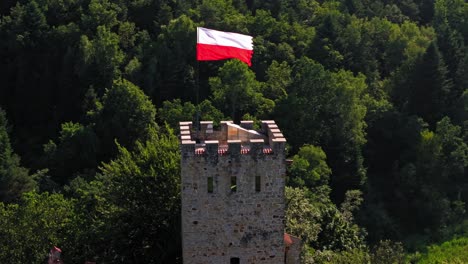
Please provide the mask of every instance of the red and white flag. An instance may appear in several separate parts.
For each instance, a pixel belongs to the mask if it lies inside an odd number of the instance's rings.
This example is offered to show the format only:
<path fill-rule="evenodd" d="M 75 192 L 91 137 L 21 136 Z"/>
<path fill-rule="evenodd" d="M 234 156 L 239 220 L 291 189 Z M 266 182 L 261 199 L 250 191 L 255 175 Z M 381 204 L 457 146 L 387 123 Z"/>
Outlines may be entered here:
<path fill-rule="evenodd" d="M 240 60 L 251 66 L 251 60 L 253 52 L 253 45 L 252 36 L 245 35 L 236 33 L 226 32 L 197 27 L 197 60 L 201 61 L 212 60 L 219 60 L 235 58 Z"/>

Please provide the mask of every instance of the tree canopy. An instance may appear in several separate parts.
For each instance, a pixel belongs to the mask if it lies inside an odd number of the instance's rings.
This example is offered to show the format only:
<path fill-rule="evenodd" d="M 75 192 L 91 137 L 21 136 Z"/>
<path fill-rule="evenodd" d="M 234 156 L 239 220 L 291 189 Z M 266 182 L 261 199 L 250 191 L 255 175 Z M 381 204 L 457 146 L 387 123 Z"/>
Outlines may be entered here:
<path fill-rule="evenodd" d="M 0 238 L 0 263 L 40 263 L 52 244 L 63 247 L 66 262 L 96 261 L 106 263 L 181 263 L 180 233 L 178 121 L 212 120 L 217 127 L 221 120 L 275 120 L 288 141 L 287 154 L 293 161 L 287 170 L 287 209 L 286 230 L 303 239 L 303 263 L 383 263 L 386 258 L 401 264 L 407 251 L 411 262 L 424 261 L 462 247 L 466 229 L 468 202 L 467 166 L 468 66 L 468 4 L 462 0 L 379 0 L 269 1 L 211 0 L 151 0 L 129 1 L 92 0 L 3 0 L 0 6 Z M 254 49 L 251 68 L 237 60 L 197 62 L 195 45 L 197 26 L 253 35 Z M 432 244 L 442 244 L 422 254 L 417 252 Z"/>

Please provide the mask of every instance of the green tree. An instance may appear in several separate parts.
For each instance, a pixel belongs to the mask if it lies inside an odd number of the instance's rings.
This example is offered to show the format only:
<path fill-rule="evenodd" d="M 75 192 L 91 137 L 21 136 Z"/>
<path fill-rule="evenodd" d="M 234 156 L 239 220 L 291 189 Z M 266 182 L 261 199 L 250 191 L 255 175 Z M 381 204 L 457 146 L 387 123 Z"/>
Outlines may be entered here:
<path fill-rule="evenodd" d="M 136 142 L 135 149 L 131 152 L 120 145 L 117 158 L 102 165 L 102 175 L 88 185 L 79 189 L 85 200 L 91 198 L 91 203 L 96 205 L 88 218 L 97 235 L 91 239 L 90 243 L 96 245 L 98 249 L 93 249 L 97 258 L 104 262 L 123 263 L 145 263 L 174 262 L 180 254 L 180 236 L 174 234 L 179 234 L 180 201 L 179 192 L 180 169 L 179 164 L 180 154 L 178 150 L 178 139 L 168 127 L 168 133 L 161 133 L 150 127 L 147 140 Z"/>
<path fill-rule="evenodd" d="M 102 106 L 96 114 L 94 121 L 95 131 L 101 143 L 101 152 L 103 156 L 100 160 L 104 160 L 112 156 L 117 152 L 116 141 L 124 147 L 131 149 L 136 140 L 147 140 L 150 129 L 157 126 L 155 122 L 156 110 L 153 104 L 140 88 L 126 80 L 121 79 L 114 82 L 111 88 L 107 90 L 102 99 Z"/>
<path fill-rule="evenodd" d="M 460 127 L 452 125 L 447 117 L 437 123 L 437 128 L 434 132 L 422 126 L 416 127 L 410 130 L 404 129 L 406 133 L 393 138 L 393 142 L 399 142 L 398 137 L 405 138 L 413 138 L 411 143 L 404 147 L 396 146 L 401 149 L 396 162 L 391 163 L 390 175 L 381 174 L 381 180 L 375 179 L 370 179 L 377 192 L 385 204 L 385 208 L 395 217 L 399 218 L 394 222 L 398 225 L 396 229 L 405 234 L 426 234 L 430 240 L 443 238 L 446 226 L 460 220 L 460 215 L 464 215 L 461 209 L 467 201 L 461 194 L 466 192 L 466 181 L 463 177 L 466 166 L 467 148 L 461 137 Z M 414 132 L 418 132 L 418 137 L 414 138 Z M 398 186 L 398 188 L 389 188 L 389 186 Z M 393 155 L 391 149 L 388 154 Z"/>
<path fill-rule="evenodd" d="M 162 125 L 165 121 L 169 126 L 177 131 L 179 128 L 179 122 L 184 121 L 188 121 L 197 122 L 197 114 L 200 121 L 207 120 L 214 122 L 215 126 L 219 125 L 221 121 L 225 119 L 222 113 L 212 105 L 211 101 L 205 100 L 196 106 L 189 102 L 182 103 L 180 99 L 176 99 L 172 101 L 164 101 L 162 108 L 158 108 L 158 118 Z"/>
<path fill-rule="evenodd" d="M 23 192 L 27 192 L 36 188 L 36 183 L 32 177 L 29 174 L 27 169 L 20 166 L 20 160 L 19 156 L 13 153 L 7 131 L 8 126 L 5 112 L 0 107 L 0 202 L 11 202 L 17 200 Z"/>
<path fill-rule="evenodd" d="M 420 14 L 419 16 L 422 23 L 422 24 L 426 24 L 426 25 L 431 23 L 433 19 L 434 15 L 434 2 L 436 1 L 423 0 L 420 0 L 416 1 L 418 4 L 420 12 Z"/>
<path fill-rule="evenodd" d="M 436 133 L 441 145 L 440 154 L 440 165 L 441 167 L 440 176 L 444 181 L 444 185 L 441 186 L 445 193 L 449 196 L 451 200 L 460 200 L 462 196 L 461 194 L 468 191 L 467 186 L 468 182 L 465 177 L 468 166 L 468 146 L 466 140 L 463 139 L 464 135 L 460 126 L 454 125 L 448 117 L 445 117 L 437 123 Z M 468 204 L 468 199 L 463 199 L 463 203 Z"/>
<path fill-rule="evenodd" d="M 340 210 L 342 214 L 346 221 L 350 223 L 354 222 L 354 215 L 353 215 L 360 207 L 363 201 L 362 194 L 363 193 L 359 190 L 350 190 L 346 192 L 344 201 L 343 202 L 340 206 Z"/>
<path fill-rule="evenodd" d="M 455 107 L 454 115 L 454 119 L 457 124 L 461 124 L 462 123 L 466 120 L 468 120 L 468 89 L 466 89 L 457 101 Z"/>
<path fill-rule="evenodd" d="M 437 42 L 439 49 L 447 68 L 446 78 L 453 80 L 453 85 L 447 95 L 447 104 L 451 114 L 456 103 L 456 102 L 460 97 L 467 86 L 468 80 L 466 66 L 466 59 L 468 55 L 466 52 L 465 42 L 461 33 L 455 29 L 448 23 L 447 19 L 444 19 L 444 23 L 440 25 L 436 25 L 437 35 Z"/>
<path fill-rule="evenodd" d="M 432 126 L 447 113 L 448 105 L 448 96 L 453 86 L 452 80 L 448 79 L 446 66 L 435 42 L 433 42 L 429 47 L 426 52 L 417 63 L 408 88 L 410 92 L 408 100 L 408 111 L 421 117 Z"/>
<path fill-rule="evenodd" d="M 215 126 L 219 125 L 221 121 L 226 120 L 226 119 L 221 111 L 214 107 L 210 100 L 205 100 L 195 107 L 200 114 L 200 120 L 206 120 L 213 121 Z"/>
<path fill-rule="evenodd" d="M 146 80 L 143 86 L 145 92 L 155 100 L 162 102 L 164 100 L 170 100 L 176 98 L 180 98 L 185 101 L 192 100 L 196 97 L 195 54 L 195 45 L 187 45 L 187 43 L 192 43 L 196 38 L 196 25 L 188 16 L 182 15 L 161 27 L 161 32 L 157 37 L 156 42 L 152 44 L 153 47 L 148 55 L 155 58 L 144 58 L 141 60 L 155 60 L 150 62 L 150 67 L 144 69 L 144 73 L 153 76 L 145 76 Z"/>
<path fill-rule="evenodd" d="M 316 204 L 312 203 L 305 188 L 296 188 L 286 187 L 285 191 L 286 207 L 286 224 L 285 233 L 291 234 L 300 238 L 304 244 L 309 244 L 316 240 L 321 230 L 320 221 L 321 214 L 320 209 Z"/>
<path fill-rule="evenodd" d="M 51 49 L 49 44 L 52 34 L 42 7 L 35 1 L 27 1 L 22 4 L 17 2 L 7 15 L 2 15 L 0 29 L 2 41 L 0 55 L 1 59 L 0 66 L 1 73 L 0 104 L 9 113 L 10 121 L 17 130 L 14 136 L 15 148 L 22 157 L 23 162 L 29 167 L 35 163 L 40 145 L 47 133 L 52 133 L 52 127 L 56 124 L 56 120 L 61 114 L 51 115 L 56 104 L 55 98 L 52 92 L 54 85 L 51 78 L 56 72 L 53 68 L 56 57 L 52 53 L 59 53 L 56 45 L 55 49 Z M 25 131 L 36 131 L 32 134 Z"/>
<path fill-rule="evenodd" d="M 246 22 L 245 18 L 234 6 L 232 0 L 204 0 L 199 4 L 197 6 L 197 15 L 199 15 L 196 20 L 202 20 L 205 22 L 205 26 L 213 28 L 216 28 L 228 31 L 243 32 L 242 27 Z"/>
<path fill-rule="evenodd" d="M 178 129 L 179 122 L 184 121 L 193 121 L 196 110 L 196 107 L 192 103 L 188 102 L 181 103 L 183 102 L 179 99 L 176 99 L 172 101 L 164 101 L 161 108 L 158 109 L 158 119 L 160 119 L 162 124 L 165 122 L 170 125 L 170 127 L 174 129 Z"/>
<path fill-rule="evenodd" d="M 250 70 L 246 64 L 236 60 L 229 60 L 219 70 L 218 77 L 212 77 L 209 81 L 213 94 L 213 101 L 218 108 L 222 110 L 225 115 L 229 115 L 233 118 L 235 122 L 238 122 L 243 114 L 248 113 L 254 113 L 255 116 L 259 116 L 261 117 L 267 115 L 272 109 L 274 102 L 268 99 L 264 98 L 260 91 L 260 84 L 255 78 L 255 74 Z"/>
<path fill-rule="evenodd" d="M 304 245 L 303 249 L 304 259 L 304 263 L 312 263 L 329 258 L 328 256 L 335 258 L 341 257 L 340 254 L 350 255 L 364 255 L 360 257 L 368 258 L 364 241 L 364 237 L 359 227 L 354 223 L 353 218 L 345 217 L 330 200 L 329 195 L 330 189 L 326 186 L 322 186 L 311 190 L 304 188 L 295 188 L 287 187 L 285 192 L 287 208 L 286 211 L 286 232 L 301 238 Z M 344 261 L 336 263 L 357 263 Z"/>
<path fill-rule="evenodd" d="M 461 0 L 436 0 L 434 3 L 434 15 L 433 19 L 434 25 L 437 28 L 442 26 L 447 25 L 459 31 L 463 25 L 463 21 L 466 15 L 465 13 L 466 5 L 465 1 Z"/>
<path fill-rule="evenodd" d="M 266 74 L 267 78 L 267 81 L 263 90 L 264 96 L 272 100 L 277 100 L 287 95 L 286 89 L 292 83 L 291 72 L 292 70 L 288 63 L 284 61 L 280 63 L 274 60 L 270 66 L 269 66 Z"/>
<path fill-rule="evenodd" d="M 85 11 L 82 15 L 81 20 L 84 29 L 88 31 L 93 32 L 100 26 L 104 26 L 107 28 L 111 28 L 117 25 L 118 21 L 117 16 L 121 11 L 120 7 L 118 5 L 107 0 L 91 0 Z"/>
<path fill-rule="evenodd" d="M 0 241 L 0 262 L 5 263 L 19 264 L 22 263 L 43 263 L 49 251 L 53 246 L 57 246 L 63 250 L 66 262 L 79 262 L 83 261 L 74 250 L 75 242 L 73 238 L 81 231 L 75 228 L 79 216 L 75 210 L 75 201 L 66 199 L 60 194 L 54 194 L 30 192 L 24 194 L 18 204 L 12 204 L 6 205 L 0 201 L 0 235 L 2 238 Z"/>
<path fill-rule="evenodd" d="M 120 68 L 123 62 L 125 56 L 119 46 L 119 36 L 111 31 L 108 27 L 102 25 L 97 27 L 96 37 L 90 40 L 87 35 L 82 35 L 79 42 L 80 63 L 77 67 L 78 72 L 82 80 L 85 81 L 85 85 L 89 85 L 93 84 L 97 88 L 101 88 L 110 86 L 113 80 L 117 79 L 121 74 Z M 102 90 L 98 90 L 98 94 L 102 95 Z"/>
<path fill-rule="evenodd" d="M 355 76 L 350 72 L 343 71 L 335 72 L 326 71 L 321 65 L 308 58 L 302 58 L 295 66 L 293 82 L 287 97 L 279 102 L 275 112 L 279 124 L 293 148 L 293 153 L 304 143 L 322 147 L 326 154 L 328 163 L 333 172 L 331 178 L 332 188 L 338 200 L 342 200 L 346 190 L 358 188 L 365 181 L 365 170 L 362 164 L 361 148 L 365 142 L 365 125 L 364 118 L 366 111 L 362 98 L 366 90 L 365 78 L 361 75 Z"/>
<path fill-rule="evenodd" d="M 325 9 L 326 11 L 320 15 L 320 21 L 317 27 L 317 36 L 314 40 L 313 45 L 312 43 L 311 52 L 307 55 L 315 59 L 329 69 L 336 69 L 341 68 L 344 59 L 343 54 L 341 54 L 335 42 L 343 28 L 342 24 L 344 19 L 344 15 L 336 10 L 330 10 Z"/>
<path fill-rule="evenodd" d="M 33 0 L 23 5 L 19 3 L 12 9 L 11 16 L 6 18 L 7 25 L 10 27 L 10 32 L 17 36 L 16 38 L 10 38 L 11 41 L 15 41 L 19 48 L 40 48 L 45 35 L 48 29 L 46 18 L 36 1 Z"/>
<path fill-rule="evenodd" d="M 97 168 L 96 154 L 99 153 L 99 143 L 96 135 L 91 126 L 86 127 L 78 123 L 68 122 L 63 124 L 60 133 L 57 143 L 51 140 L 46 144 L 44 145 L 45 163 L 46 167 L 50 169 L 49 171 L 54 181 L 62 185 L 66 183 L 74 176 L 78 174 L 89 174 L 89 176 L 94 176 L 94 173 Z"/>
<path fill-rule="evenodd" d="M 468 261 L 468 256 L 467 252 L 468 246 L 468 240 L 466 236 L 455 238 L 448 241 L 439 244 L 428 246 L 427 253 L 415 257 L 418 263 L 424 264 L 435 263 L 450 263 L 459 264 L 464 263 Z"/>
<path fill-rule="evenodd" d="M 367 249 L 362 249 L 355 248 L 346 250 L 338 251 L 333 251 L 329 250 L 317 251 L 313 257 L 310 263 L 338 264 L 361 263 L 370 263 L 370 257 Z"/>
<path fill-rule="evenodd" d="M 288 167 L 288 185 L 296 187 L 306 187 L 309 189 L 323 185 L 327 185 L 329 183 L 329 179 L 331 171 L 326 162 L 326 155 L 321 148 L 311 145 L 306 145 L 301 147 L 298 153 L 293 157 L 293 161 L 292 165 Z"/>
<path fill-rule="evenodd" d="M 407 263 L 403 245 L 401 242 L 393 242 L 389 240 L 384 240 L 379 242 L 379 244 L 374 247 L 371 257 L 371 263 L 376 264 L 389 264 L 387 263 L 396 264 L 402 264 Z"/>

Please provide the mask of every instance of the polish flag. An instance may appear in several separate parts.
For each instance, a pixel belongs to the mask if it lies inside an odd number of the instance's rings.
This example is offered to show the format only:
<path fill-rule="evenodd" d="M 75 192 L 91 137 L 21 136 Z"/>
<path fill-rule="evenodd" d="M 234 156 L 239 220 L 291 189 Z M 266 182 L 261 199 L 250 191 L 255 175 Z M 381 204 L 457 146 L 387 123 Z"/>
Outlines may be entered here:
<path fill-rule="evenodd" d="M 215 60 L 219 60 L 235 58 L 240 60 L 251 66 L 251 60 L 253 52 L 253 47 L 252 36 L 245 35 L 236 33 L 226 32 L 197 27 L 197 60 L 202 61 Z"/>

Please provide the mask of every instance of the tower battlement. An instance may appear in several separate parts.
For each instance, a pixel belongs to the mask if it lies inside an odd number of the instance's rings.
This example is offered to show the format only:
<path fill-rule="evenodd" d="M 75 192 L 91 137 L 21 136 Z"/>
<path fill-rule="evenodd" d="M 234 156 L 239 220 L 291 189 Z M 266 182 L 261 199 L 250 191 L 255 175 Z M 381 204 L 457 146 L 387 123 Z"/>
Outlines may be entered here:
<path fill-rule="evenodd" d="M 286 168 L 285 163 L 285 138 L 273 120 L 262 121 L 260 130 L 254 130 L 254 121 L 242 121 L 239 126 L 230 121 L 222 121 L 219 129 L 214 129 L 212 121 L 202 121 L 199 129 L 195 129 L 192 122 L 180 122 L 181 158 L 182 237 L 183 257 L 184 264 L 216 264 L 220 263 L 251 264 L 284 264 L 285 255 L 284 232 L 285 202 L 284 193 Z"/>
<path fill-rule="evenodd" d="M 200 121 L 200 131 L 194 131 L 192 122 L 180 122 L 181 151 L 183 156 L 206 155 L 228 155 L 232 156 L 243 155 L 251 155 L 255 156 L 266 155 L 274 155 L 283 154 L 286 141 L 283 135 L 273 120 L 262 121 L 262 129 L 259 131 L 253 130 L 253 121 L 241 121 L 241 125 L 237 125 L 230 121 L 222 121 L 220 131 L 213 130 L 213 121 Z"/>

